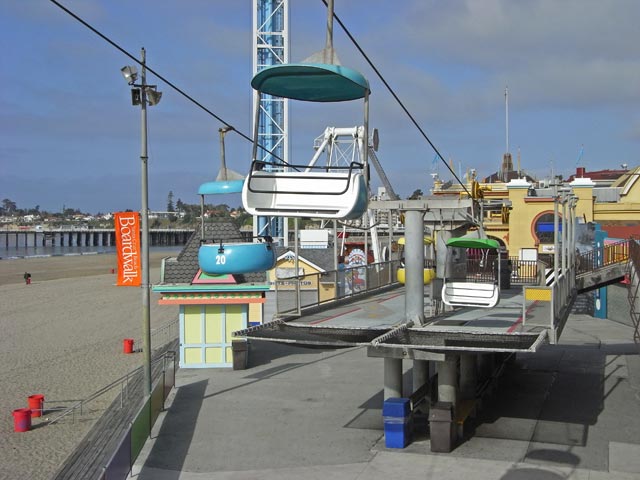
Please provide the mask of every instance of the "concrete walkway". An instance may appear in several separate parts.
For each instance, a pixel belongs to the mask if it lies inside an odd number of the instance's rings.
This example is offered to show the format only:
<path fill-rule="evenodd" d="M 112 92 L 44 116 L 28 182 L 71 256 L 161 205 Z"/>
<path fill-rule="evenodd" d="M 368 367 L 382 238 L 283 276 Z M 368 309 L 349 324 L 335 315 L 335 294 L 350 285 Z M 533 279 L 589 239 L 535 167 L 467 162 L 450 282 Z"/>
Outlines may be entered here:
<path fill-rule="evenodd" d="M 364 347 L 339 350 L 311 349 L 254 341 L 248 371 L 180 369 L 177 376 L 177 386 L 132 472 L 132 478 L 141 479 L 356 479 L 494 479 L 509 480 L 532 479 L 640 479 L 640 360 L 629 324 L 572 314 L 558 346 L 546 346 L 534 354 L 519 354 L 475 421 L 474 431 L 450 454 L 431 454 L 427 432 L 417 434 L 412 444 L 401 450 L 384 448 L 382 409 L 383 359 L 367 358 Z M 410 362 L 404 362 L 406 391 L 410 388 Z"/>

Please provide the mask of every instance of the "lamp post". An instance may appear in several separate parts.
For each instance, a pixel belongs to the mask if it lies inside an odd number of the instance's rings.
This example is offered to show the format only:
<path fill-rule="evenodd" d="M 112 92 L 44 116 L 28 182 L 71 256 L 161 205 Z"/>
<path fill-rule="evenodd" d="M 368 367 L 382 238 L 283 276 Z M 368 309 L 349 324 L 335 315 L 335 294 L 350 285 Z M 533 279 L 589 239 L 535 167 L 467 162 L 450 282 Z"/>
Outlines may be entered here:
<path fill-rule="evenodd" d="M 149 260 L 148 194 L 148 171 L 147 140 L 147 103 L 152 106 L 159 103 L 162 94 L 156 90 L 156 85 L 146 85 L 146 52 L 142 47 L 140 64 L 142 66 L 139 85 L 135 83 L 137 79 L 137 70 L 135 66 L 126 66 L 121 69 L 122 74 L 132 88 L 132 105 L 141 105 L 141 152 L 140 156 L 141 164 L 141 240 L 142 298 L 142 319 L 144 390 L 146 397 L 151 394 L 152 381 L 151 374 L 150 310 L 150 287 Z"/>

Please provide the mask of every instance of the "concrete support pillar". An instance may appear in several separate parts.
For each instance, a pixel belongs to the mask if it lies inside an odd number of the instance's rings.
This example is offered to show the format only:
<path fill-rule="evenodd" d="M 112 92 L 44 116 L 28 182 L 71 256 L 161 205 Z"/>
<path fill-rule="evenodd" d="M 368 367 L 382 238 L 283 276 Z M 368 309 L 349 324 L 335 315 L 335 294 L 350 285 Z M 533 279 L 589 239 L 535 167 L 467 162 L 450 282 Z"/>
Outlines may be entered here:
<path fill-rule="evenodd" d="M 405 314 L 407 320 L 413 320 L 417 326 L 424 323 L 424 247 L 423 243 L 424 231 L 424 227 L 423 212 L 419 210 L 408 210 L 405 214 L 405 249 L 404 253 L 405 259 L 405 276 L 406 280 L 405 287 L 406 291 L 405 298 Z"/>
<path fill-rule="evenodd" d="M 458 391 L 458 355 L 446 355 L 445 360 L 437 362 L 438 378 L 438 401 L 443 402 L 449 402 L 455 406 L 457 401 Z"/>
<path fill-rule="evenodd" d="M 460 399 L 471 399 L 475 398 L 478 384 L 477 363 L 477 354 L 462 354 L 460 357 Z"/>
<path fill-rule="evenodd" d="M 384 358 L 384 400 L 395 397 L 402 397 L 402 360 L 393 358 Z"/>
<path fill-rule="evenodd" d="M 421 387 L 425 384 L 429 382 L 429 361 L 423 360 L 413 360 L 412 378 L 413 380 L 413 392 L 417 391 Z"/>

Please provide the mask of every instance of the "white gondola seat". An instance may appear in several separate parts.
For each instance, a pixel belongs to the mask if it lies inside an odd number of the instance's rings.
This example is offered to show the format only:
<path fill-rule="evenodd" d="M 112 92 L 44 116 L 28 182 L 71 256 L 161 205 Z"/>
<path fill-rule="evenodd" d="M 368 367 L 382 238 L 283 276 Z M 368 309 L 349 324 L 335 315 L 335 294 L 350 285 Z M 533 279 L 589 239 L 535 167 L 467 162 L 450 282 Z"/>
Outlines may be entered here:
<path fill-rule="evenodd" d="M 490 308 L 494 307 L 498 304 L 500 292 L 497 284 L 465 282 L 453 282 L 449 281 L 443 284 L 442 291 L 442 299 L 444 303 L 450 306 L 470 306 L 486 308 Z"/>
<path fill-rule="evenodd" d="M 352 163 L 350 167 L 339 168 L 333 167 L 329 172 L 323 167 L 300 167 L 310 171 L 296 171 L 278 172 L 261 170 L 258 162 L 254 162 L 251 172 L 245 182 L 242 194 L 243 205 L 249 214 L 267 216 L 310 217 L 334 219 L 357 219 L 363 215 L 368 205 L 368 191 L 361 164 Z"/>

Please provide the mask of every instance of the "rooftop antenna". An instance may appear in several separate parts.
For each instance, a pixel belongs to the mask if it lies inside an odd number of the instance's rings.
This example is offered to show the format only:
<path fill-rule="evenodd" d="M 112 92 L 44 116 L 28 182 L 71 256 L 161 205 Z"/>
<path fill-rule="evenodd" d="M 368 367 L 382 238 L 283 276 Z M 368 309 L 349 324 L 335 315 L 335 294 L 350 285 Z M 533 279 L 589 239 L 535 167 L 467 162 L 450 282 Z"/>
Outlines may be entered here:
<path fill-rule="evenodd" d="M 506 135 L 506 148 L 505 152 L 508 153 L 509 151 L 509 126 L 508 105 L 508 86 L 506 86 L 504 96 L 505 94 L 505 113 Z"/>
<path fill-rule="evenodd" d="M 506 135 L 506 150 L 503 156 L 502 167 L 501 165 L 500 176 L 502 181 L 507 182 L 509 179 L 510 174 L 513 170 L 513 166 L 512 157 L 509 151 L 509 136 L 508 129 L 509 125 L 508 118 L 508 87 L 505 87 L 505 113 Z"/>

